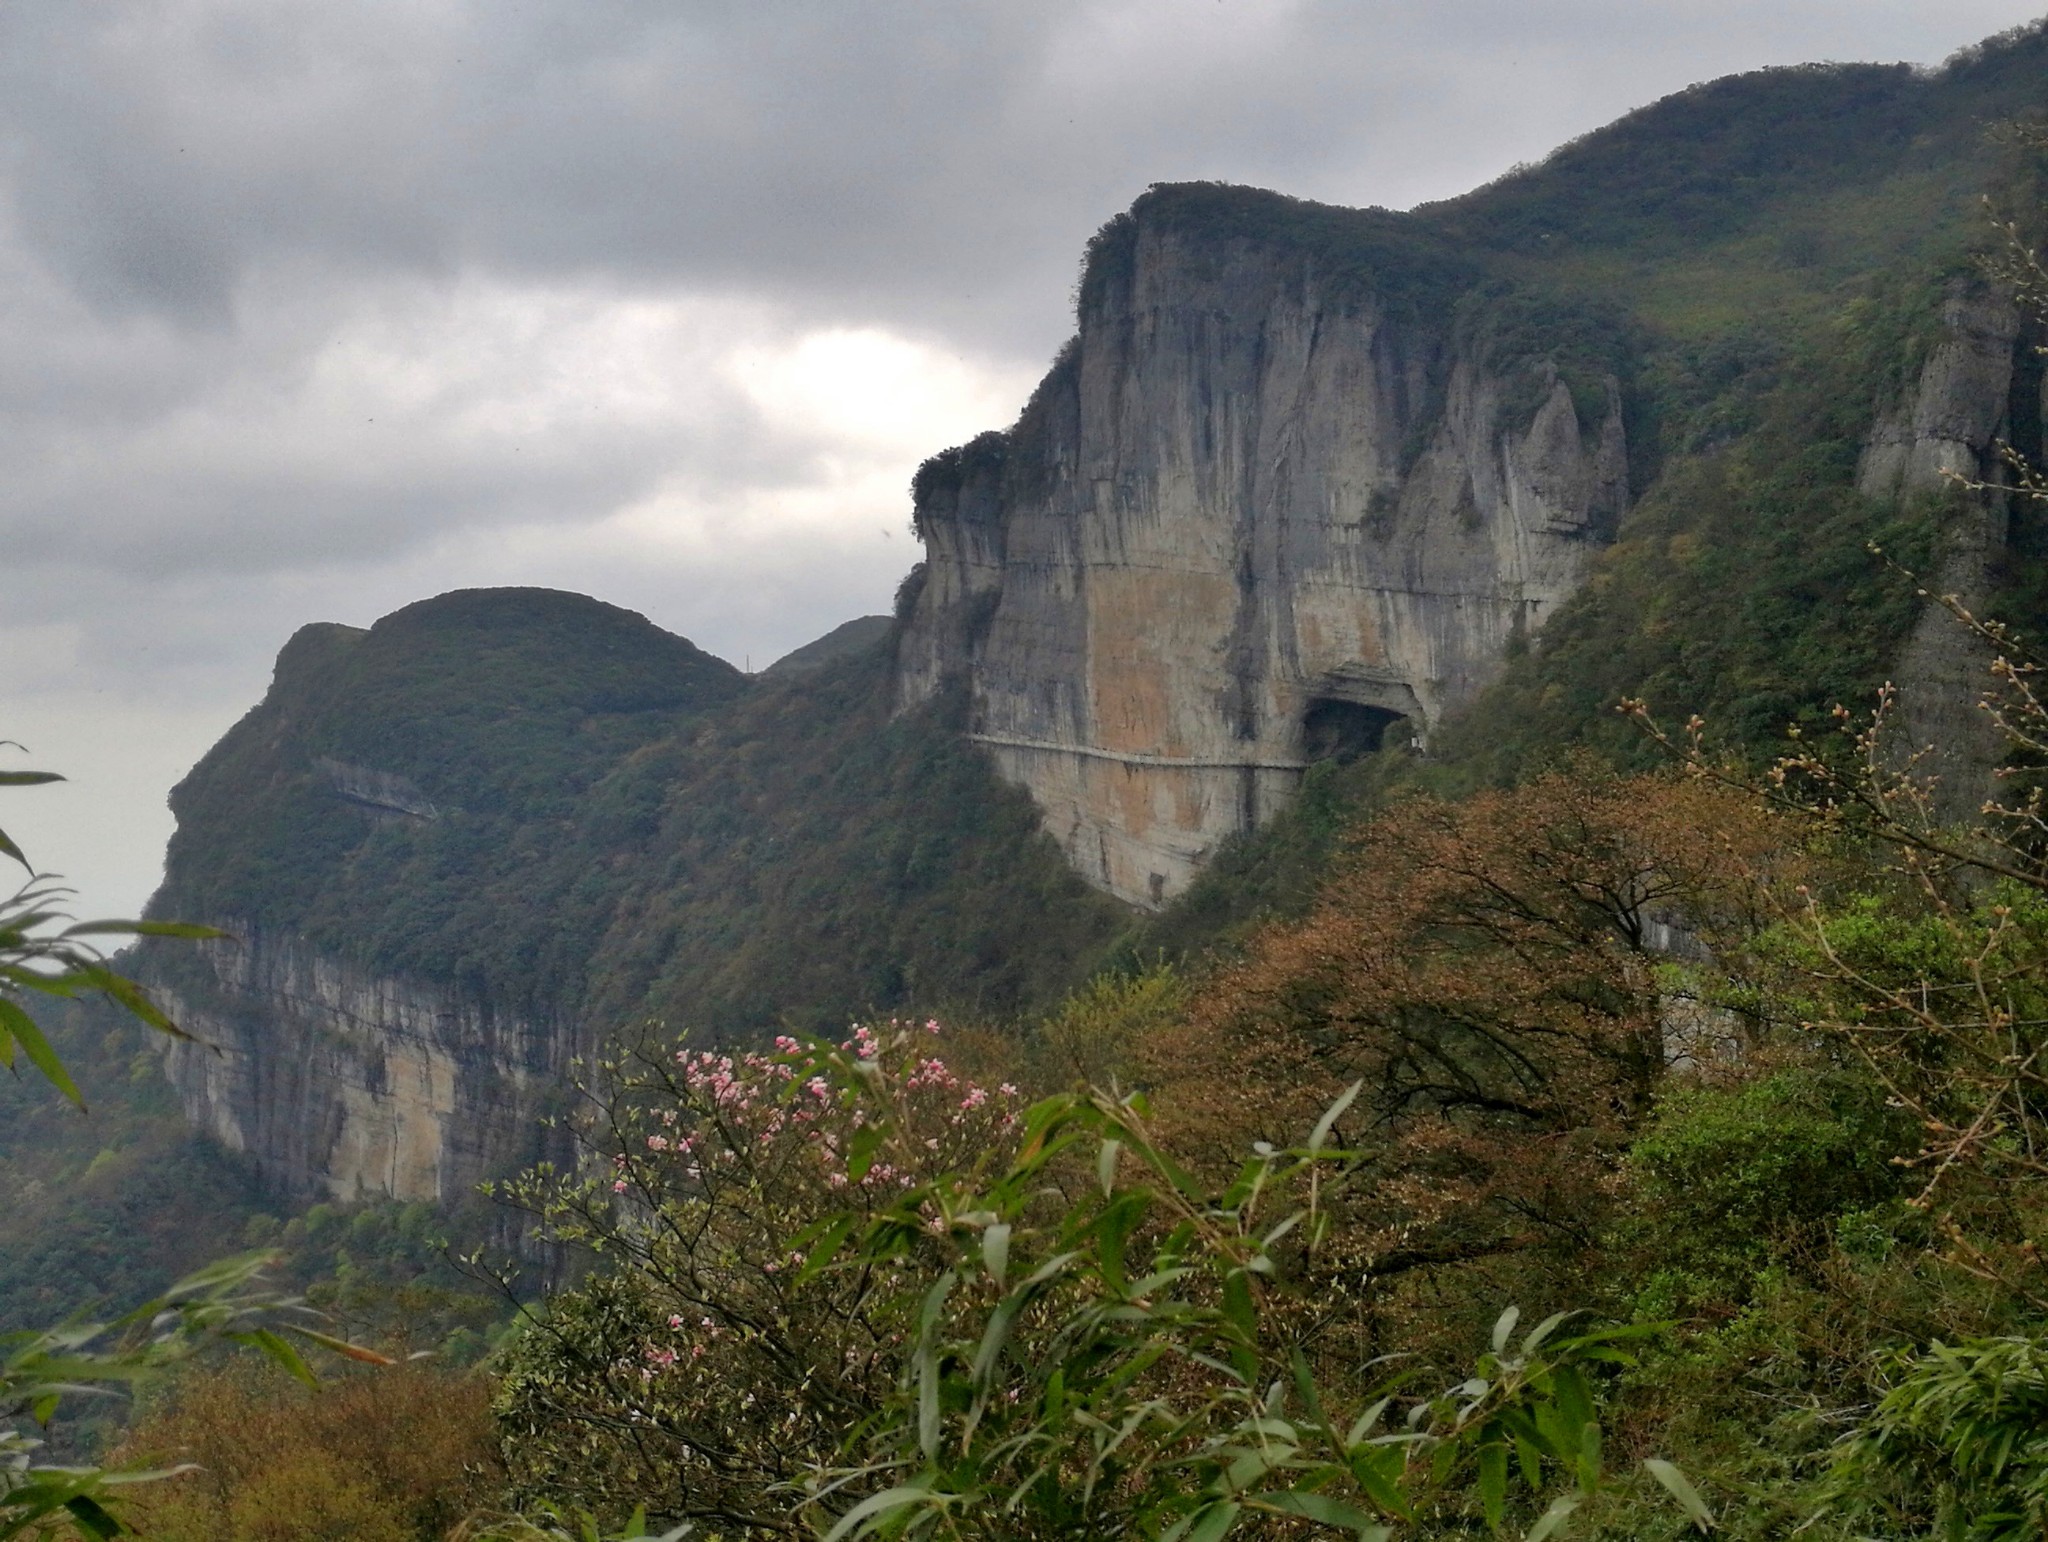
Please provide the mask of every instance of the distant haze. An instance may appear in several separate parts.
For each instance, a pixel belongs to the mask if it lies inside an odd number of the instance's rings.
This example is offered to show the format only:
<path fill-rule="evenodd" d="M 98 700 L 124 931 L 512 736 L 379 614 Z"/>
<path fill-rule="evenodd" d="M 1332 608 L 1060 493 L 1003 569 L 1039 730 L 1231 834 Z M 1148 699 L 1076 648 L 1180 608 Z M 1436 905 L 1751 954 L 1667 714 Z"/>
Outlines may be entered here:
<path fill-rule="evenodd" d="M 346 0 L 288 7 L 263 0 L 23 2 L 0 8 L 0 653 L 9 687 L 1 733 L 74 782 L 0 800 L 0 824 L 82 888 L 81 909 L 132 913 L 158 880 L 168 787 L 263 690 L 276 647 L 307 620 L 366 623 L 408 601 L 461 585 L 543 584 L 595 593 L 754 669 L 848 618 L 881 610 L 914 557 L 905 484 L 919 459 L 1012 417 L 1070 326 L 1070 293 L 1083 241 L 1153 180 L 1228 179 L 1335 202 L 1399 207 L 1463 191 L 1633 108 L 1700 79 L 1775 63 L 1849 59 L 1929 62 L 2036 13 L 1998 0 L 1409 0 L 1005 0 L 950 4 L 782 0 Z"/>

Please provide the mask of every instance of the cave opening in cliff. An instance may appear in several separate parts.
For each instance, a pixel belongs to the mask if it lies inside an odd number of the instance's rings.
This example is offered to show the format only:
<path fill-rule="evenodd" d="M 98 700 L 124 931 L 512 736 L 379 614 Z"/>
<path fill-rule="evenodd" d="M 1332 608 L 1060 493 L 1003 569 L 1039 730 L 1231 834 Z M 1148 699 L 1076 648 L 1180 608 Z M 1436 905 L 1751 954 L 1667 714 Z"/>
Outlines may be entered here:
<path fill-rule="evenodd" d="M 1303 718 L 1303 753 L 1305 760 L 1347 763 L 1377 752 L 1389 743 L 1405 744 L 1412 735 L 1407 717 L 1391 710 L 1342 699 L 1312 699 Z"/>

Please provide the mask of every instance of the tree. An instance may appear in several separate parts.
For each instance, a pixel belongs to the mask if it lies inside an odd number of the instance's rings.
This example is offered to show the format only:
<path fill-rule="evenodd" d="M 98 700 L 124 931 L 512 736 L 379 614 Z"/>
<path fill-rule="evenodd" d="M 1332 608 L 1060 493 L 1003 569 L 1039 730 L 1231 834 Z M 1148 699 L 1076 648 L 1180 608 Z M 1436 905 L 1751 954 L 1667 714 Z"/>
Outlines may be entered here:
<path fill-rule="evenodd" d="M 945 1061 L 934 1024 L 886 1031 L 893 1073 L 886 1099 L 828 1082 L 789 1057 L 652 1047 L 596 1065 L 581 1133 L 589 1153 L 577 1174 L 543 1167 L 499 1191 L 537 1216 L 549 1240 L 594 1252 L 600 1269 L 578 1290 L 557 1293 L 507 1358 L 499 1401 L 517 1497 L 527 1502 L 568 1493 L 619 1516 L 642 1503 L 660 1517 L 762 1536 L 800 1532 L 786 1488 L 833 1459 L 846 1432 L 873 1414 L 915 1320 L 899 1268 L 817 1276 L 796 1238 L 823 1216 L 879 1213 L 939 1171 L 1003 1160 L 1015 1146 L 1021 1105 L 1014 1086 L 980 1086 Z M 884 1039 L 858 1027 L 848 1045 L 875 1054 Z"/>
<path fill-rule="evenodd" d="M 1732 967 L 1763 914 L 1763 875 L 1787 845 L 1788 827 L 1763 815 L 1754 796 L 1670 775 L 1619 778 L 1585 762 L 1458 803 L 1411 797 L 1361 827 L 1306 918 L 1260 934 L 1246 959 L 1200 996 L 1188 1028 L 1155 1035 L 1146 1064 L 1161 1104 L 1192 1148 L 1283 1142 L 1352 1079 L 1363 1089 L 1343 1120 L 1344 1145 L 1359 1154 L 1361 1175 L 1338 1203 L 1335 1245 L 1324 1258 L 1323 1327 L 1366 1357 L 1392 1346 L 1376 1338 L 1392 1280 L 1532 1252 L 1567 1260 L 1592 1241 L 1619 1156 L 1651 1105 L 1673 1055 L 1712 1058 L 1741 1040 L 1743 1022 L 1702 995 L 1710 957 Z M 1419 1348 L 1403 1324 L 1398 1347 Z"/>
<path fill-rule="evenodd" d="M 1584 1496 L 1605 1487 L 1592 1382 L 1642 1330 L 1565 1331 L 1567 1312 L 1517 1337 L 1518 1313 L 1502 1316 L 1476 1371 L 1439 1396 L 1403 1396 L 1380 1365 L 1319 1359 L 1302 1333 L 1300 1261 L 1332 1245 L 1332 1207 L 1363 1166 L 1333 1139 L 1355 1086 L 1296 1144 L 1260 1148 L 1213 1190 L 1159 1143 L 1144 1099 L 1069 1092 L 1032 1104 L 959 1075 L 935 1049 L 935 1025 L 892 1024 L 832 1045 L 783 1042 L 781 1055 L 729 1057 L 684 1049 L 611 1067 L 591 1128 L 606 1179 L 535 1174 L 514 1192 L 611 1266 L 550 1306 L 510 1363 L 500 1403 L 511 1461 L 539 1489 L 624 1514 L 629 1506 L 731 1537 L 1200 1538 L 1386 1534 L 1431 1512 L 1470 1513 L 1494 1526 L 1526 1509 L 1547 1536 Z M 1655 1463 L 1648 1472 L 1704 1523 L 1704 1508 L 1675 1470 Z"/>

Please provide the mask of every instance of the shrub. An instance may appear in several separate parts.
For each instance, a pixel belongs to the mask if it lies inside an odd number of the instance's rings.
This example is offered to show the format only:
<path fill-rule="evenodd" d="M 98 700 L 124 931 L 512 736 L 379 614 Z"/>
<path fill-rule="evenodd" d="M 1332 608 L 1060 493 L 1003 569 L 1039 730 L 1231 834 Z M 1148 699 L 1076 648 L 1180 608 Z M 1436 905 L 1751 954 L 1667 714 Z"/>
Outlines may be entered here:
<path fill-rule="evenodd" d="M 494 1501 L 502 1481 L 485 1377 L 411 1361 L 367 1373 L 338 1375 L 313 1389 L 245 1363 L 187 1373 L 151 1402 L 117 1454 L 124 1461 L 162 1466 L 191 1463 L 195 1470 L 138 1492 L 130 1518 L 143 1535 L 167 1542 L 436 1542 L 474 1509 Z"/>
<path fill-rule="evenodd" d="M 1911 1125 L 1886 1106 L 1882 1087 L 1862 1075 L 1819 1069 L 1791 1069 L 1737 1087 L 1676 1086 L 1662 1098 L 1652 1121 L 1630 1148 L 1622 1173 L 1624 1213 L 1617 1240 L 1624 1254 L 1653 1262 L 1655 1274 L 1642 1305 L 1644 1316 L 1660 1316 L 1695 1308 L 1704 1301 L 1742 1303 L 1754 1272 L 1801 1240 L 1825 1246 L 1830 1218 L 1854 1210 L 1865 1236 L 1876 1221 L 1872 1208 L 1897 1192 L 1899 1172 L 1892 1159 L 1914 1149 Z"/>

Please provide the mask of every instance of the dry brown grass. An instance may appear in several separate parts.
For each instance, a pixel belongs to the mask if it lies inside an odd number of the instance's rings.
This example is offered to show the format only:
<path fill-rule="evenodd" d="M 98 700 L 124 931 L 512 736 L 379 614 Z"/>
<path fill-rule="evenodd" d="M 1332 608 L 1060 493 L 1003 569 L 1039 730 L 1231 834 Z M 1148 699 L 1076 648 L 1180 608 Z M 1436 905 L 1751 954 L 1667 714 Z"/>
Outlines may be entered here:
<path fill-rule="evenodd" d="M 490 1384 L 482 1375 L 415 1363 L 366 1372 L 335 1374 L 315 1390 L 303 1387 L 270 1368 L 241 1364 L 189 1374 L 147 1410 L 115 1457 L 120 1462 L 167 1466 L 190 1463 L 194 1470 L 132 1491 L 124 1518 L 151 1542 L 423 1542 L 444 1537 L 470 1512 L 493 1502 L 503 1486 L 502 1468 L 489 1410 Z"/>

